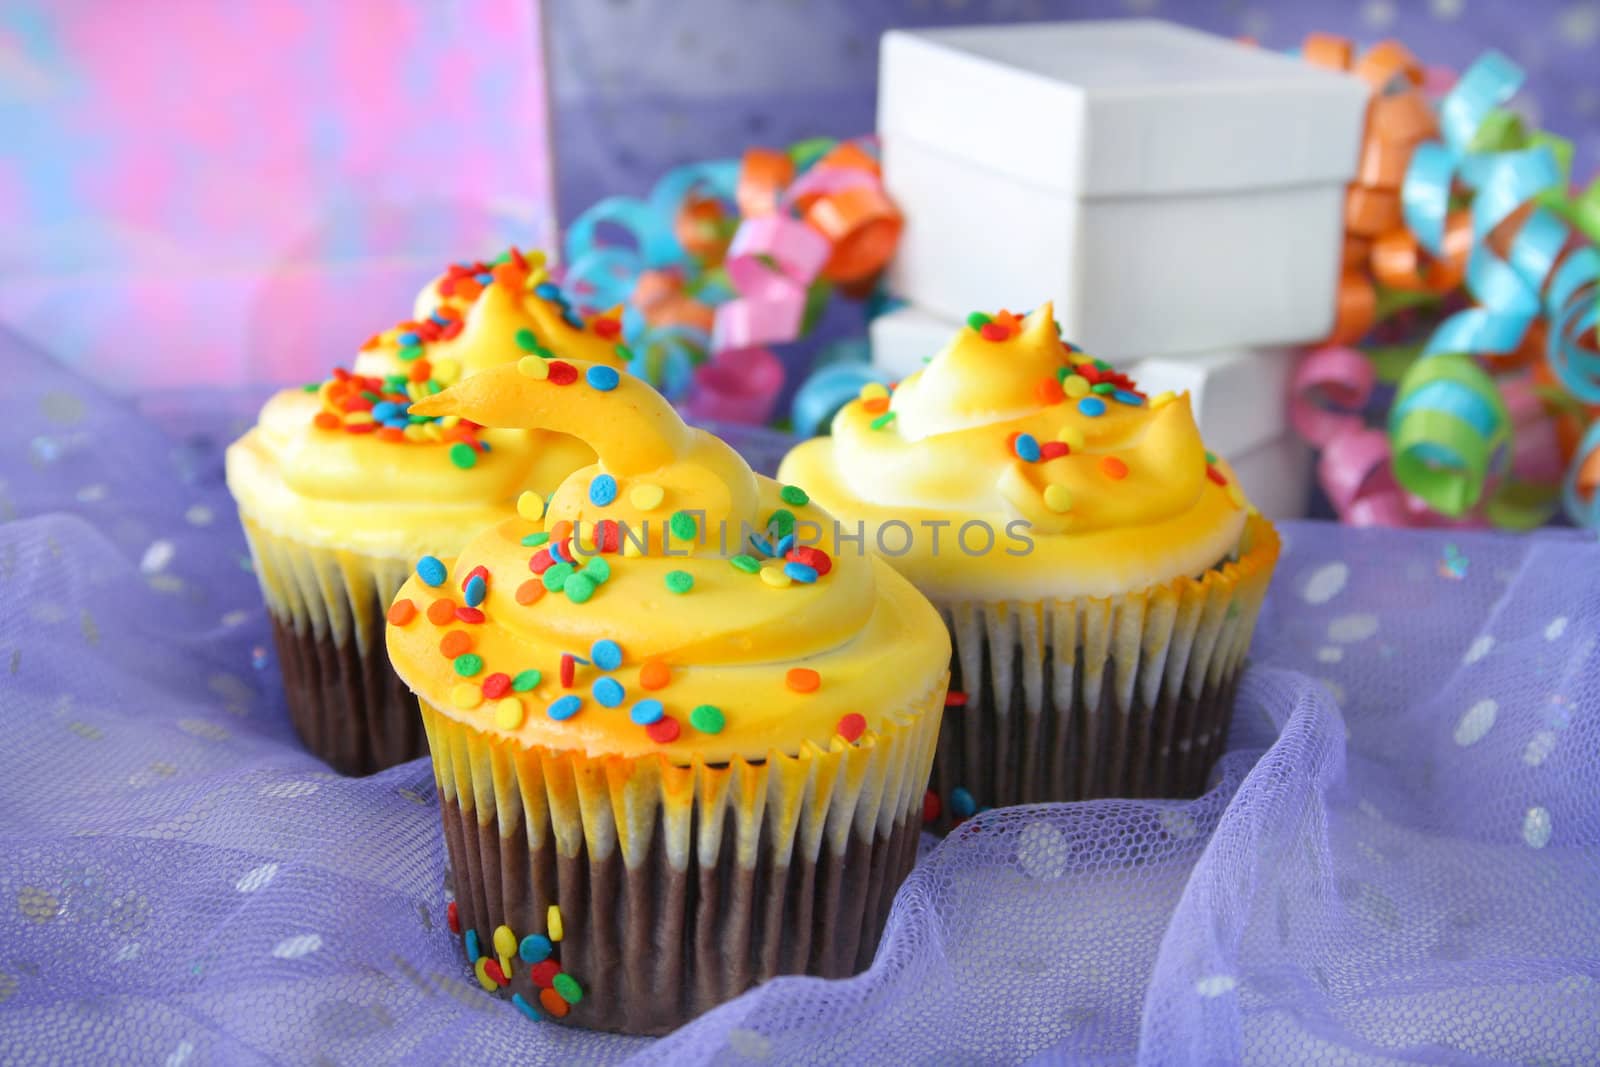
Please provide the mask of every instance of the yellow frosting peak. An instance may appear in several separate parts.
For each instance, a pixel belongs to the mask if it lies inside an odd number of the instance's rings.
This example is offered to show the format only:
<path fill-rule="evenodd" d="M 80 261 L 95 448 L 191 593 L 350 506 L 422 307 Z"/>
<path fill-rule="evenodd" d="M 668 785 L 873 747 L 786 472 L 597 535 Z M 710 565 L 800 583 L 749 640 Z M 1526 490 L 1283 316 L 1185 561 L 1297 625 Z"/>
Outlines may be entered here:
<path fill-rule="evenodd" d="M 574 472 L 556 490 L 549 502 L 550 521 L 588 524 L 607 518 L 648 534 L 658 546 L 669 515 L 686 511 L 697 524 L 713 529 L 761 526 L 755 475 L 739 454 L 710 433 L 689 427 L 661 395 L 640 380 L 593 364 L 529 357 L 518 364 L 489 369 L 444 392 L 411 404 L 411 413 L 426 416 L 460 416 L 482 425 L 504 428 L 541 428 L 566 433 L 586 443 L 596 452 L 598 463 Z"/>
<path fill-rule="evenodd" d="M 821 503 L 843 519 L 862 519 L 870 529 L 906 525 L 914 534 L 905 550 L 889 552 L 896 566 L 939 600 L 1000 595 L 1113 595 L 1206 570 L 1235 549 L 1249 506 L 1226 464 L 1205 449 L 1186 397 L 1147 397 L 1127 375 L 1061 341 L 1048 303 L 1028 315 L 974 313 L 964 328 L 920 370 L 887 395 L 882 386 L 870 386 L 836 415 L 831 436 L 804 443 L 786 457 L 779 476 L 808 486 Z M 976 523 L 956 546 L 952 533 Z M 891 542 L 898 549 L 908 538 L 898 533 Z"/>
<path fill-rule="evenodd" d="M 871 555 L 841 552 L 832 537 L 832 520 L 800 488 L 757 477 L 735 451 L 711 435 L 686 425 L 669 404 L 644 382 L 583 361 L 528 357 L 513 365 L 490 368 L 410 407 L 419 416 L 467 419 L 498 432 L 534 428 L 572 436 L 593 448 L 597 461 L 567 476 L 548 500 L 524 499 L 515 517 L 482 532 L 452 561 L 426 560 L 402 589 L 387 635 L 391 660 L 403 679 L 443 713 L 524 745 L 622 755 L 658 752 L 678 761 L 723 761 L 861 741 L 889 728 L 908 695 L 933 693 L 944 678 L 950 645 L 939 616 L 903 579 Z M 457 611 L 475 577 L 477 592 Z"/>

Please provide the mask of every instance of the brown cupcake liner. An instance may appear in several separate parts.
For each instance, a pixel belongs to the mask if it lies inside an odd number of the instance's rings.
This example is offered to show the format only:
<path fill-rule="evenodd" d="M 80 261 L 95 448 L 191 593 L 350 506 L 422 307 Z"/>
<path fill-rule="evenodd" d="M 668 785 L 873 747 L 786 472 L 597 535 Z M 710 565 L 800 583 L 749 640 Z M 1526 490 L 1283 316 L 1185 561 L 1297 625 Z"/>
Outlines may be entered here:
<path fill-rule="evenodd" d="M 269 531 L 242 516 L 254 564 L 269 609 L 290 718 L 307 749 L 342 774 L 365 775 L 428 754 L 417 701 L 390 666 L 383 636 L 387 607 L 410 572 L 409 563 L 298 543 Z"/>
<path fill-rule="evenodd" d="M 797 756 L 773 752 L 763 761 L 675 765 L 662 756 L 629 759 L 521 748 L 486 736 L 422 702 L 438 784 L 459 929 L 510 979 L 503 983 L 475 963 L 480 984 L 516 999 L 524 1013 L 593 1029 L 633 1034 L 664 1034 L 775 974 L 845 977 L 869 966 L 896 892 L 915 860 L 925 793 L 945 689 L 942 683 L 853 746 L 837 738 L 828 750 L 808 743 Z M 559 908 L 561 937 L 542 972 L 521 955 L 500 957 L 493 938 L 501 926 L 518 945 L 531 934 L 551 937 L 551 906 Z M 577 1000 L 552 995 L 546 987 L 556 966 L 582 989 Z"/>
<path fill-rule="evenodd" d="M 951 631 L 954 650 L 952 690 L 964 694 L 965 702 L 947 707 L 934 764 L 933 789 L 940 803 L 935 828 L 944 831 L 975 810 L 1021 804 L 1117 797 L 1191 797 L 1202 793 L 1211 767 L 1225 744 L 1237 681 L 1279 549 L 1277 534 L 1265 520 L 1252 516 L 1247 525 L 1240 558 L 1194 579 L 1182 578 L 1143 592 L 1107 598 L 1030 601 L 957 602 L 938 605 Z"/>

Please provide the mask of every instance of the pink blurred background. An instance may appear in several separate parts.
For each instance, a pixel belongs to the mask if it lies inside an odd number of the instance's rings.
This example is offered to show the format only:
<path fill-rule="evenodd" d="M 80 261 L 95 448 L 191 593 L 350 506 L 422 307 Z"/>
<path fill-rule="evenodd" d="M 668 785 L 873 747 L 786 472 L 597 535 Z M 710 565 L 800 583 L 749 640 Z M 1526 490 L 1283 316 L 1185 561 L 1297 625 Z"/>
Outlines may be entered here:
<path fill-rule="evenodd" d="M 0 125 L 11 141 L 0 157 L 0 318 L 46 350 L 114 388 L 157 389 L 306 380 L 350 359 L 365 336 L 407 315 L 419 284 L 449 261 L 544 243 L 555 233 L 544 57 L 538 0 L 474 0 L 472 4 L 379 0 L 319 5 L 198 0 L 10 0 L 0 7 Z"/>

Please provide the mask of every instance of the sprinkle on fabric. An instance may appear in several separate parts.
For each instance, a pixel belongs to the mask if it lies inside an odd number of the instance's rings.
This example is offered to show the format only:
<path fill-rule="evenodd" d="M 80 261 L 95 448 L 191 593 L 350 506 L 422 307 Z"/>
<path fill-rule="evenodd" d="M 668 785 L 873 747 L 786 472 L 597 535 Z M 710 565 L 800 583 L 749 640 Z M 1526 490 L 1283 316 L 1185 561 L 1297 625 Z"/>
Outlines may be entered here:
<path fill-rule="evenodd" d="M 642 726 L 647 726 L 659 721 L 664 716 L 664 707 L 661 701 L 653 698 L 646 698 L 635 703 L 630 710 L 630 719 L 635 723 Z"/>
<path fill-rule="evenodd" d="M 437 587 L 443 584 L 448 576 L 447 568 L 440 560 L 432 555 L 422 556 L 417 565 L 416 572 L 420 580 L 432 587 Z"/>
<path fill-rule="evenodd" d="M 557 721 L 564 721 L 571 718 L 578 713 L 582 705 L 581 698 L 573 694 L 567 694 L 557 699 L 548 706 L 547 713 L 550 718 Z"/>
<path fill-rule="evenodd" d="M 1104 414 L 1106 410 L 1106 405 L 1099 397 L 1091 396 L 1086 396 L 1079 400 L 1077 405 L 1078 409 L 1083 415 L 1091 417 L 1098 417 Z"/>
<path fill-rule="evenodd" d="M 859 740 L 866 730 L 866 720 L 860 713 L 848 713 L 839 720 L 836 729 L 837 733 L 847 741 L 853 744 Z"/>
<path fill-rule="evenodd" d="M 668 573 L 665 577 L 665 585 L 669 592 L 679 595 L 686 594 L 692 590 L 694 583 L 693 576 L 688 572 L 680 570 L 675 570 Z"/>
<path fill-rule="evenodd" d="M 542 679 L 542 673 L 536 669 L 529 669 L 520 672 L 512 678 L 511 685 L 512 690 L 516 692 L 525 692 L 530 691 L 537 687 Z"/>
<path fill-rule="evenodd" d="M 809 504 L 810 499 L 806 491 L 798 486 L 786 485 L 780 489 L 780 499 L 786 504 L 797 507 Z"/>
<path fill-rule="evenodd" d="M 1101 467 L 1104 474 L 1114 480 L 1122 480 L 1128 475 L 1128 468 L 1125 462 L 1116 456 L 1104 456 L 1101 461 Z"/>
<path fill-rule="evenodd" d="M 624 700 L 626 695 L 623 686 L 613 678 L 608 676 L 597 679 L 592 688 L 592 694 L 596 702 L 607 708 L 614 708 L 620 706 Z"/>
<path fill-rule="evenodd" d="M 402 627 L 408 624 L 417 614 L 414 602 L 407 598 L 401 598 L 392 604 L 387 613 L 387 620 L 389 624 Z"/>
<path fill-rule="evenodd" d="M 810 693 L 815 691 L 820 687 L 821 681 L 820 676 L 817 671 L 809 668 L 797 667 L 788 670 L 786 676 L 786 685 L 790 690 L 800 693 Z"/>
<path fill-rule="evenodd" d="M 689 718 L 690 725 L 699 732 L 712 735 L 720 733 L 723 729 L 725 724 L 725 719 L 721 710 L 714 705 L 703 704 L 694 708 L 691 712 Z"/>
<path fill-rule="evenodd" d="M 516 603 L 527 606 L 535 603 L 544 596 L 546 591 L 541 580 L 535 579 L 529 579 L 518 586 L 515 595 Z"/>
<path fill-rule="evenodd" d="M 645 727 L 646 732 L 652 741 L 658 744 L 668 744 L 678 739 L 680 735 L 680 726 L 676 719 L 671 716 L 664 716 L 659 720 Z"/>
<path fill-rule="evenodd" d="M 670 681 L 670 669 L 663 660 L 652 658 L 645 661 L 641 666 L 639 676 L 639 683 L 642 689 L 653 691 L 664 688 Z"/>
<path fill-rule="evenodd" d="M 608 392 L 616 389 L 620 381 L 619 372 L 608 366 L 596 365 L 590 367 L 586 372 L 585 377 L 588 385 L 598 391 Z"/>

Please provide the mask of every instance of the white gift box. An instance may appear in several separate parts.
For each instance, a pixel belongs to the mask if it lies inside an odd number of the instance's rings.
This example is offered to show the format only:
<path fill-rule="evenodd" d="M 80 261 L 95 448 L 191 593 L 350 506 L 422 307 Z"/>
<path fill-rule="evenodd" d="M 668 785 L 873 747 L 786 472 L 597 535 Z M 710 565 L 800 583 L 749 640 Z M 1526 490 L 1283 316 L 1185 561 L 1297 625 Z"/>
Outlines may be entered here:
<path fill-rule="evenodd" d="M 1244 348 L 1235 347 L 1177 357 L 1162 357 L 1123 364 L 1145 394 L 1188 392 L 1196 421 L 1210 449 L 1231 461 L 1287 433 L 1287 390 L 1295 359 L 1293 351 L 1276 347 Z M 944 348 L 964 325 L 908 305 L 873 319 L 870 329 L 874 364 L 898 380 L 922 368 L 928 359 Z"/>
<path fill-rule="evenodd" d="M 972 310 L 1025 309 L 1052 298 L 1067 337 L 1109 360 L 1317 339 L 1331 328 L 1346 184 L 1355 171 L 1368 93 L 1362 81 L 1281 55 L 1151 19 L 888 32 L 882 40 L 878 116 L 886 185 L 905 213 L 906 227 L 890 276 L 891 288 L 914 304 L 959 322 Z"/>
<path fill-rule="evenodd" d="M 1311 494 L 1314 463 L 1310 447 L 1291 432 L 1235 457 L 1229 457 L 1229 462 L 1246 496 L 1267 518 L 1275 520 L 1304 517 L 1307 513 Z"/>

